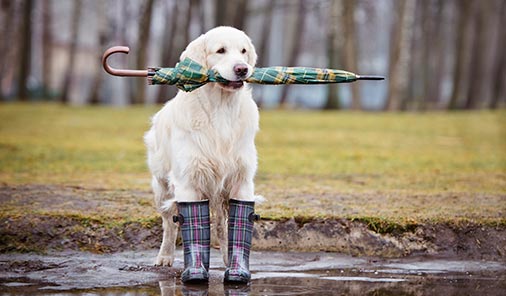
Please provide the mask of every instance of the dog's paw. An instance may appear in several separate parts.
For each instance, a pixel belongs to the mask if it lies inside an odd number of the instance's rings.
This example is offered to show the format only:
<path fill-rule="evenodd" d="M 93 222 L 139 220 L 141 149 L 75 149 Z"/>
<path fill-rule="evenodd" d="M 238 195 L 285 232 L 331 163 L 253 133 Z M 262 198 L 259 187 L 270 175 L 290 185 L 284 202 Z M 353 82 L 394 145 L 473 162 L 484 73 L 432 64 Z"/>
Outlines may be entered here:
<path fill-rule="evenodd" d="M 166 256 L 158 255 L 156 259 L 155 264 L 157 266 L 169 266 L 169 267 L 173 265 L 174 260 L 174 256 Z"/>

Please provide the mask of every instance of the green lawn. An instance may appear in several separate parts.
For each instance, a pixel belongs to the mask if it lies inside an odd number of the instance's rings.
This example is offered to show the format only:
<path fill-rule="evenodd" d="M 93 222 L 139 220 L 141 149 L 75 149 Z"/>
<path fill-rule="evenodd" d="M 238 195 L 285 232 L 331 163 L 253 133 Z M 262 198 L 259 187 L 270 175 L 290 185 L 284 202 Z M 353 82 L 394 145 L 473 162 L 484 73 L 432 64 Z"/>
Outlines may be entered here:
<path fill-rule="evenodd" d="M 266 111 L 261 113 L 261 130 L 257 138 L 259 169 L 256 180 L 258 194 L 264 195 L 268 200 L 261 208 L 264 217 L 277 218 L 293 216 L 308 217 L 374 217 L 405 220 L 450 219 L 454 218 L 495 220 L 504 218 L 506 211 L 506 112 L 404 113 L 363 113 L 341 112 Z M 100 107 L 65 107 L 54 104 L 0 104 L 0 181 L 5 184 L 57 184 L 109 189 L 133 189 L 148 190 L 150 178 L 145 163 L 145 151 L 142 141 L 143 133 L 149 128 L 149 118 L 160 107 L 136 107 L 122 108 Z"/>

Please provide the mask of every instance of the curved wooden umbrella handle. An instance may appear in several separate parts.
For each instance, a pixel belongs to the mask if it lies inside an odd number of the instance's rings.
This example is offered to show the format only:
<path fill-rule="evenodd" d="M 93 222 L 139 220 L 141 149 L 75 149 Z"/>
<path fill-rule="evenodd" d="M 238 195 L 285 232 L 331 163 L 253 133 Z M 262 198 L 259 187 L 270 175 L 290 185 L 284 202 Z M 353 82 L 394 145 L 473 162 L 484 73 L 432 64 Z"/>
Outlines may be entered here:
<path fill-rule="evenodd" d="M 148 70 L 134 70 L 122 69 L 118 69 L 111 67 L 107 64 L 107 60 L 110 55 L 117 53 L 122 53 L 129 54 L 129 47 L 123 46 L 115 46 L 106 50 L 102 58 L 102 63 L 105 71 L 112 75 L 118 76 L 137 77 L 148 77 Z"/>

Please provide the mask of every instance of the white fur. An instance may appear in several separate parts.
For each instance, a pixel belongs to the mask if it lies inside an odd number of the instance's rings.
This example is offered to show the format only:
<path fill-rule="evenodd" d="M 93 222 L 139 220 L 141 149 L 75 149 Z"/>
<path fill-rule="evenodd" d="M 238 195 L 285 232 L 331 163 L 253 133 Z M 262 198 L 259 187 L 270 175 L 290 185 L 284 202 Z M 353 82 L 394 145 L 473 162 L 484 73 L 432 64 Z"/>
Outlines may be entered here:
<path fill-rule="evenodd" d="M 162 214 L 164 231 L 162 244 L 156 261 L 158 265 L 172 265 L 174 258 L 174 246 L 177 234 L 177 225 L 170 220 L 177 211 L 175 202 L 188 201 L 209 200 L 214 223 L 225 262 L 227 261 L 227 228 L 228 198 L 250 201 L 262 201 L 262 197 L 255 196 L 253 179 L 257 168 L 257 155 L 254 143 L 255 135 L 259 128 L 259 116 L 258 109 L 252 98 L 250 87 L 245 84 L 242 88 L 234 89 L 215 83 L 210 83 L 190 93 L 179 91 L 175 98 L 168 102 L 152 119 L 152 127 L 144 136 L 148 152 L 148 165 L 152 174 L 152 185 L 157 209 Z M 231 81 L 239 81 L 234 72 L 234 66 L 238 64 L 246 64 L 248 68 L 247 78 L 251 75 L 257 56 L 249 37 L 239 30 L 229 27 L 216 27 L 190 43 L 182 54 L 181 59 L 188 57 L 208 68 L 216 69 L 222 76 Z M 226 51 L 223 53 L 216 52 L 222 48 Z"/>

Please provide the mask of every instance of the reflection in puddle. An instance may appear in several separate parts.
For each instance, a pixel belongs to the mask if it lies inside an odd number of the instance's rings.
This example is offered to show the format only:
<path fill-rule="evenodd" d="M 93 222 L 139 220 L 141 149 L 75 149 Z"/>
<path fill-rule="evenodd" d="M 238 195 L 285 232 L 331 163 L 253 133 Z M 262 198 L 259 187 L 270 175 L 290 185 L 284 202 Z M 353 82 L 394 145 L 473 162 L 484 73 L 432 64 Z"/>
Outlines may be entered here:
<path fill-rule="evenodd" d="M 384 274 L 377 277 L 355 276 L 328 276 L 324 274 L 294 273 L 257 273 L 249 286 L 224 285 L 219 278 L 212 279 L 209 285 L 191 286 L 184 286 L 174 281 L 159 282 L 159 286 L 162 296 L 181 295 L 195 296 L 210 295 L 232 295 L 236 296 L 257 295 L 385 295 L 446 295 L 502 295 L 506 288 L 506 284 L 503 277 L 474 279 L 470 277 L 456 276 L 436 277 L 428 276 L 413 276 L 406 278 L 394 278 Z"/>
<path fill-rule="evenodd" d="M 447 274 L 443 276 L 426 275 L 422 276 L 412 275 L 404 275 L 400 277 L 395 277 L 390 274 L 376 272 L 359 276 L 351 276 L 351 271 L 339 272 L 338 275 L 320 271 L 312 273 L 280 272 L 256 273 L 250 285 L 226 285 L 222 283 L 222 277 L 215 272 L 208 284 L 200 285 L 184 285 L 176 278 L 138 286 L 59 291 L 57 286 L 31 282 L 19 278 L 0 282 L 0 295 L 102 295 L 106 296 L 127 295 L 153 295 L 170 296 L 175 295 L 194 296 L 217 295 L 243 296 L 254 295 L 398 295 L 502 295 L 506 288 L 506 283 L 504 274 L 481 276 L 477 274 Z"/>

